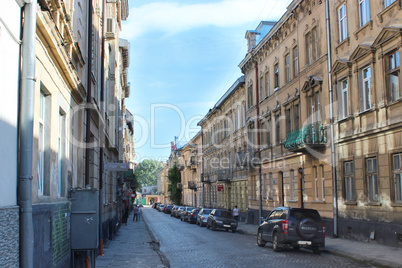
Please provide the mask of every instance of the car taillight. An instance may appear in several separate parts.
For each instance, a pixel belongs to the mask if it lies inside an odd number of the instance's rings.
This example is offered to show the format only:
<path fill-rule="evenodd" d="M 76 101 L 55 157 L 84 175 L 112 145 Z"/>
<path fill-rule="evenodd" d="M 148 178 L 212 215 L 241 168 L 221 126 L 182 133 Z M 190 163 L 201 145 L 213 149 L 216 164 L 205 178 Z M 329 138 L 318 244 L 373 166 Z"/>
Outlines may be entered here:
<path fill-rule="evenodd" d="M 191 214 L 192 217 L 194 217 L 194 214 Z"/>
<path fill-rule="evenodd" d="M 323 223 L 322 222 L 323 234 L 325 238 L 325 230 L 326 232 L 325 224 Z"/>
<path fill-rule="evenodd" d="M 288 227 L 288 220 L 283 220 L 282 223 L 282 228 L 284 231 L 284 233 L 287 233 Z"/>
<path fill-rule="evenodd" d="M 188 212 L 186 212 L 186 215 L 188 215 Z"/>

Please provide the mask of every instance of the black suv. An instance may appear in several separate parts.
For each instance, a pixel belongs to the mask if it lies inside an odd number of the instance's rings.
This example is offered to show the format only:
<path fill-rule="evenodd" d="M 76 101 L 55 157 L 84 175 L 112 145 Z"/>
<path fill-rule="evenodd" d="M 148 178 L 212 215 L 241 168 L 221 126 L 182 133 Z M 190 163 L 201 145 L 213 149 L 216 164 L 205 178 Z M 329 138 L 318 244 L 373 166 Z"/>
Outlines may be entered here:
<path fill-rule="evenodd" d="M 325 246 L 325 226 L 317 210 L 285 207 L 278 207 L 271 211 L 271 212 L 259 227 L 258 229 L 257 242 L 258 246 L 263 247 L 265 246 L 267 242 L 272 242 L 274 252 L 280 251 L 285 245 L 293 246 L 294 249 L 298 249 L 301 247 L 311 248 L 315 254 L 320 254 Z"/>

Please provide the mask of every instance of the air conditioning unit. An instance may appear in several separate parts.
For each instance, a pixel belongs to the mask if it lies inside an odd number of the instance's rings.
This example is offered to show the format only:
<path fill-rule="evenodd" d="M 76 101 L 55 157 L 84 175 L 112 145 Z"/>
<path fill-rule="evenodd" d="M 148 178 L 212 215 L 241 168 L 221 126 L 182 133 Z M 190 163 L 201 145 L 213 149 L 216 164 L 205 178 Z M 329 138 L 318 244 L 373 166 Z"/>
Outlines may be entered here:
<path fill-rule="evenodd" d="M 113 39 L 117 38 L 115 36 L 116 29 L 115 20 L 114 18 L 107 18 L 106 23 L 106 38 L 109 39 Z"/>

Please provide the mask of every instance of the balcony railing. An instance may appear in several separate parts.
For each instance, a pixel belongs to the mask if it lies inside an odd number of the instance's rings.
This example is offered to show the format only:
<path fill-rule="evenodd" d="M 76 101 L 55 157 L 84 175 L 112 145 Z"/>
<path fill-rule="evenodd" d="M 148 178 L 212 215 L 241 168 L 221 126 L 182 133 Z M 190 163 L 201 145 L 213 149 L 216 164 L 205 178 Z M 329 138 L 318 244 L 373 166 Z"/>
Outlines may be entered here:
<path fill-rule="evenodd" d="M 284 147 L 289 150 L 294 152 L 299 151 L 304 151 L 307 147 L 312 148 L 324 148 L 327 143 L 327 135 L 326 126 L 323 124 L 309 124 L 311 125 L 306 125 L 298 128 L 287 133 L 287 137 L 284 143 Z"/>
<path fill-rule="evenodd" d="M 217 171 L 217 180 L 220 181 L 229 181 L 231 179 L 232 175 L 231 169 L 224 169 Z"/>
<path fill-rule="evenodd" d="M 188 184 L 188 188 L 193 190 L 197 190 L 197 186 L 196 182 L 192 181 L 189 181 Z"/>

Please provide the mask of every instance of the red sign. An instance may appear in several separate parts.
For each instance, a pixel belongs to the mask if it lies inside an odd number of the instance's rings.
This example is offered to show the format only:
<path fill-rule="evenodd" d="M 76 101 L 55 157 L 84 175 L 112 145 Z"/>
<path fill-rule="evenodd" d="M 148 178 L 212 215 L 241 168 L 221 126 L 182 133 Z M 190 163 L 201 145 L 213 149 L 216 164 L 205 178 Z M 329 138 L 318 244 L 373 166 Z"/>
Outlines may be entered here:
<path fill-rule="evenodd" d="M 217 188 L 218 192 L 223 191 L 224 190 L 224 186 L 222 185 L 217 185 Z"/>

